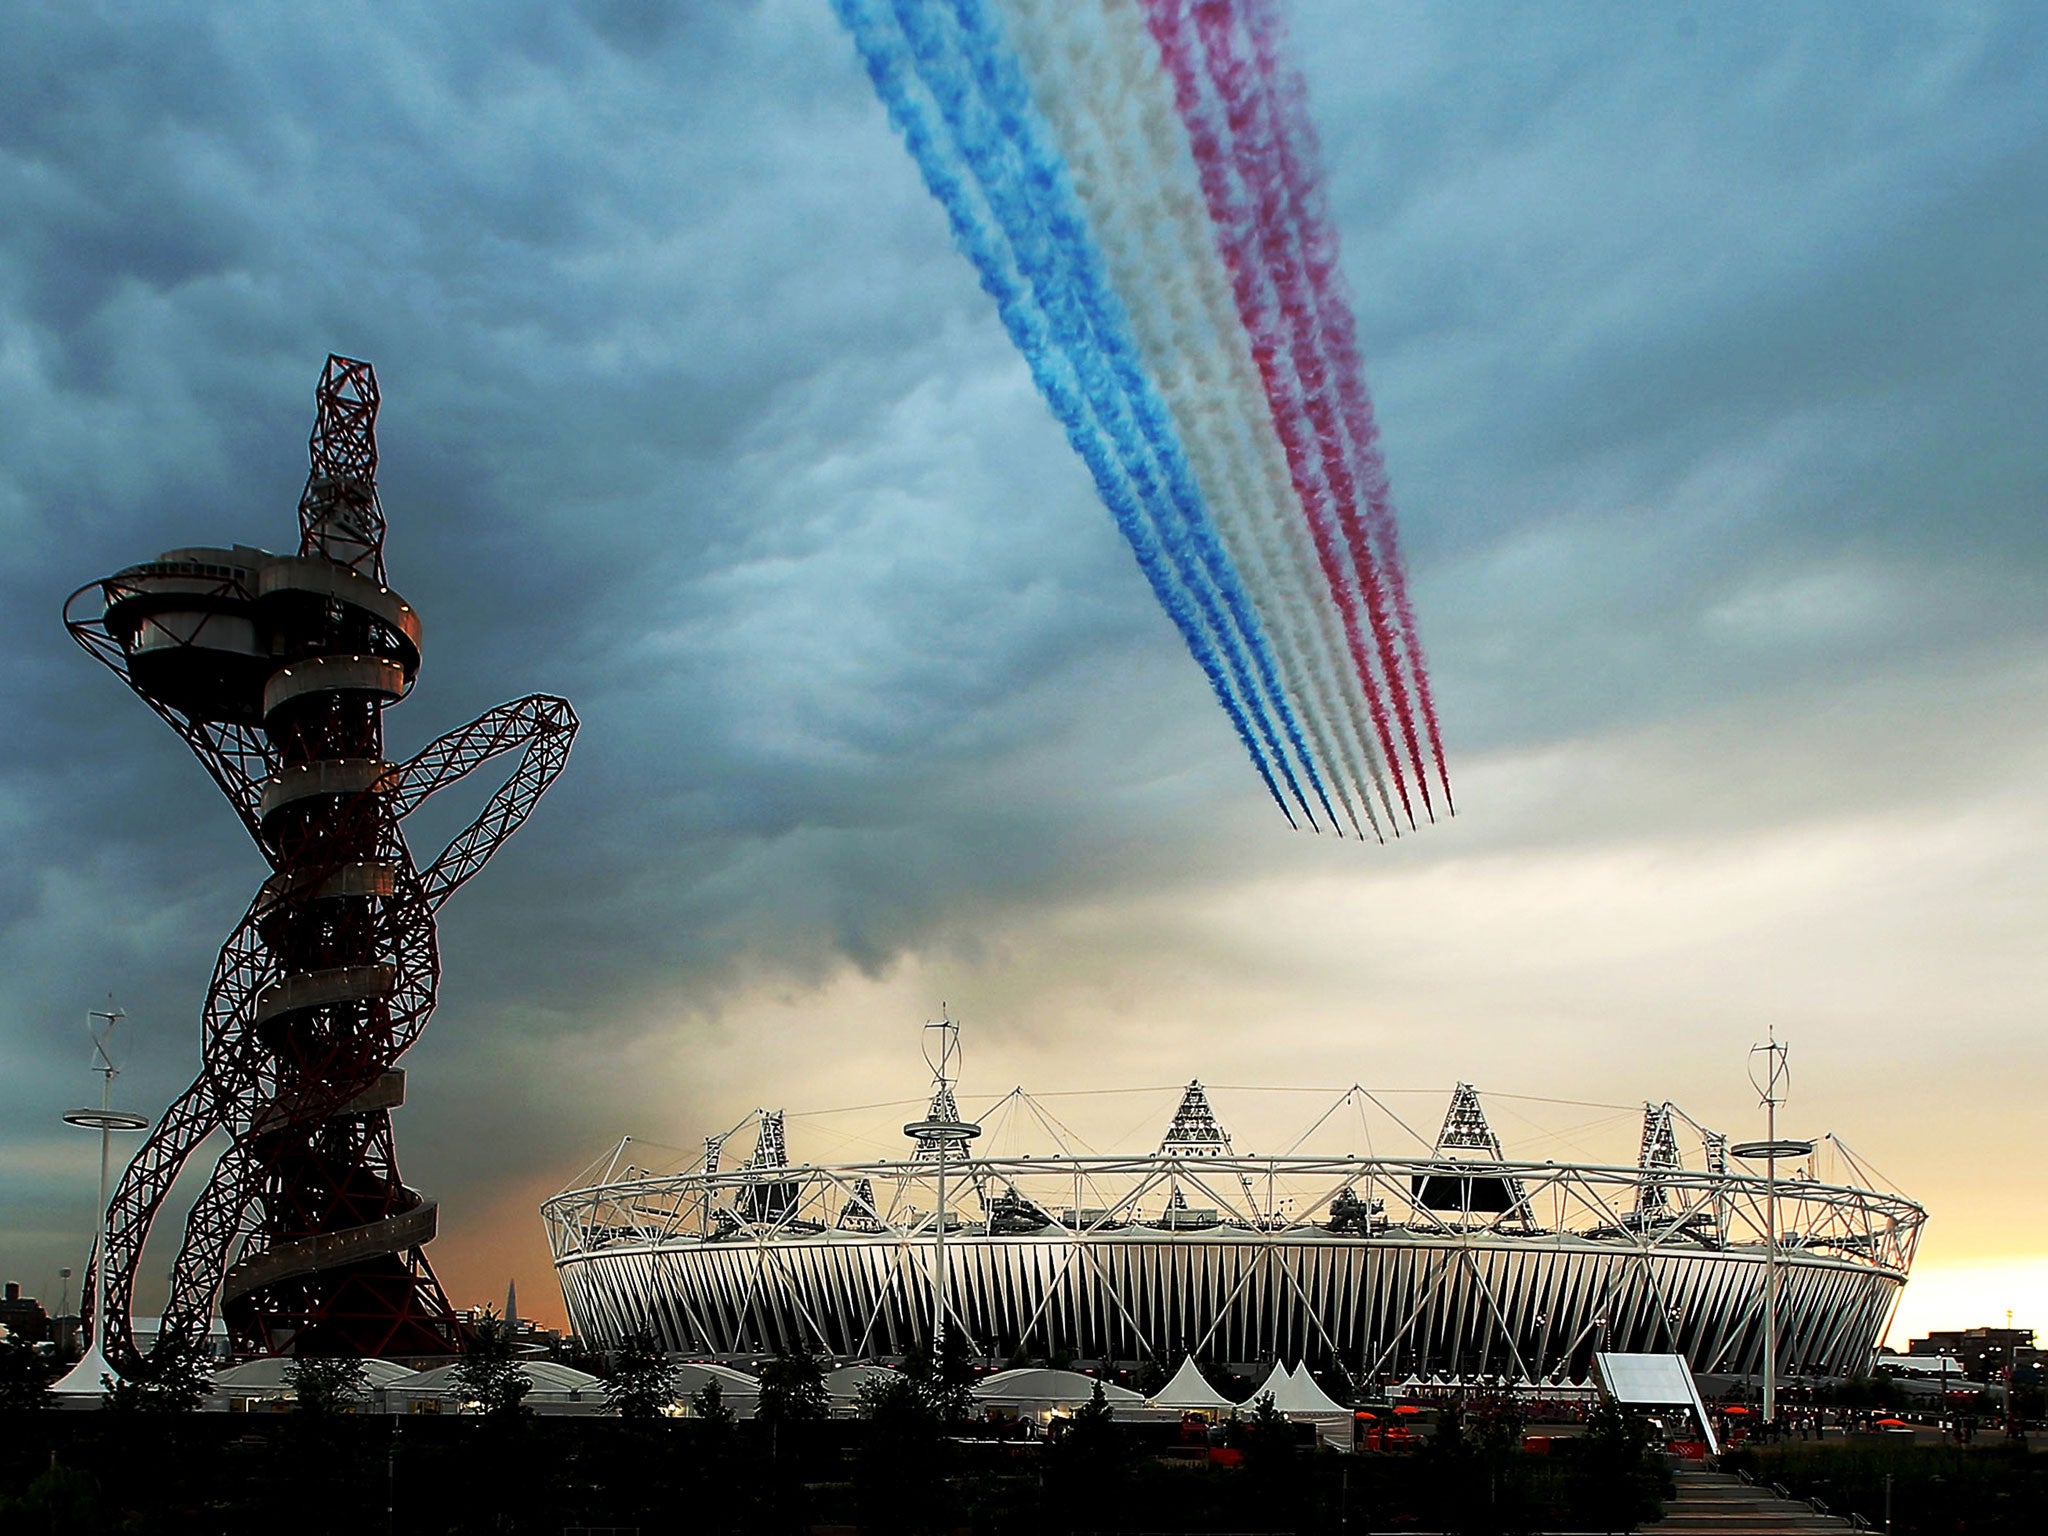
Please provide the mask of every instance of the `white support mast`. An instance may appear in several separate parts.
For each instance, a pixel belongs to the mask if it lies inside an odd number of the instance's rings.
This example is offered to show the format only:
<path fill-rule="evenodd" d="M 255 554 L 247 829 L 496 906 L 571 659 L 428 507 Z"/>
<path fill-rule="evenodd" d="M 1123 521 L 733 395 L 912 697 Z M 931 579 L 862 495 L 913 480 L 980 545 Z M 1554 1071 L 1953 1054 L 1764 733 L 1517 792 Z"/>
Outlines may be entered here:
<path fill-rule="evenodd" d="M 1776 1040 L 1774 1025 L 1766 1042 L 1751 1049 L 1751 1080 L 1767 1113 L 1767 1135 L 1764 1141 L 1740 1143 L 1731 1149 L 1735 1156 L 1746 1161 L 1762 1160 L 1766 1165 L 1766 1256 L 1764 1294 L 1763 1415 L 1767 1424 L 1776 1419 L 1777 1379 L 1777 1274 L 1780 1237 L 1776 1203 L 1777 1161 L 1811 1156 L 1814 1144 L 1809 1140 L 1781 1139 L 1776 1132 L 1776 1109 L 1785 1102 L 1789 1086 L 1788 1047 Z"/>
<path fill-rule="evenodd" d="M 101 1132 L 97 1213 L 92 1254 L 92 1325 L 89 1345 L 81 1359 L 51 1390 L 62 1395 L 97 1395 L 101 1390 L 101 1378 L 112 1373 L 103 1348 L 107 1333 L 107 1266 L 105 1260 L 108 1240 L 112 1136 L 115 1131 L 132 1132 L 146 1129 L 150 1122 L 146 1117 L 111 1108 L 111 1080 L 120 1073 L 111 1055 L 111 1038 L 116 1024 L 126 1016 L 111 1004 L 109 1009 L 88 1011 L 88 1030 L 93 1043 L 94 1061 L 90 1070 L 102 1076 L 101 1104 L 97 1108 L 87 1107 L 65 1112 L 62 1118 L 69 1124 Z"/>
<path fill-rule="evenodd" d="M 934 1219 L 934 1251 L 932 1357 L 935 1369 L 942 1361 L 946 1325 L 950 1304 L 945 1242 L 948 1221 L 948 1161 L 982 1132 L 980 1126 L 960 1118 L 954 1094 L 960 1056 L 959 1027 L 942 1008 L 942 1018 L 924 1025 L 924 1056 L 933 1073 L 933 1103 L 924 1120 L 905 1125 L 903 1133 L 918 1142 L 917 1160 L 930 1159 L 937 1163 L 937 1208 Z"/>

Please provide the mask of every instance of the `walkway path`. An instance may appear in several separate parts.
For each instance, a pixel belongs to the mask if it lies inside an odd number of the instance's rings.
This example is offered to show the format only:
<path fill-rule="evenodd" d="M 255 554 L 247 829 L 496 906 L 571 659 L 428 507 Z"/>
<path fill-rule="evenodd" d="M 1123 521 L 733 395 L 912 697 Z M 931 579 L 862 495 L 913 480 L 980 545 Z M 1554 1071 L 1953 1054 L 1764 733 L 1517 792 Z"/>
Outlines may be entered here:
<path fill-rule="evenodd" d="M 1846 1519 L 1820 1515 L 1806 1504 L 1776 1497 L 1768 1488 L 1746 1484 L 1734 1476 L 1684 1466 L 1676 1472 L 1677 1494 L 1667 1502 L 1665 1518 L 1644 1530 L 1665 1533 L 1712 1533 L 1718 1536 L 1788 1536 L 1816 1532 L 1842 1533 L 1850 1528 Z"/>

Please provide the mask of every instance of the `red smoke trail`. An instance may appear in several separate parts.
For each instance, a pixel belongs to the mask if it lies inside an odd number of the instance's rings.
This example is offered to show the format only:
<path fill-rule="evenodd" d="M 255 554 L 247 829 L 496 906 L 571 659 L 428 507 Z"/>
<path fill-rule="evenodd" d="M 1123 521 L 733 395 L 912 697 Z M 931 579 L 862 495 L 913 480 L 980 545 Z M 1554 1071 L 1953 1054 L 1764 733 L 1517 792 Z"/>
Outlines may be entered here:
<path fill-rule="evenodd" d="M 1295 215 L 1322 333 L 1366 496 L 1368 520 L 1399 625 L 1439 780 L 1449 806 L 1451 797 L 1436 710 L 1409 598 L 1373 408 L 1365 385 L 1354 315 L 1343 288 L 1336 235 L 1320 178 L 1314 173 L 1321 157 L 1300 73 L 1284 65 L 1284 24 L 1273 0 L 1250 0 L 1246 17 L 1259 79 L 1279 126 L 1274 136 L 1277 165 Z"/>
<path fill-rule="evenodd" d="M 1382 669 L 1424 802 L 1433 817 L 1429 785 L 1380 568 L 1361 509 L 1362 501 L 1346 442 L 1338 395 L 1325 354 L 1318 343 L 1322 329 L 1316 295 L 1304 270 L 1299 248 L 1308 242 L 1292 210 L 1273 108 L 1237 42 L 1237 7 L 1224 0 L 1194 0 L 1194 20 L 1208 59 L 1209 75 L 1224 104 L 1238 176 L 1254 198 L 1261 249 L 1291 333 L 1293 359 L 1356 574 L 1366 600 Z"/>
<path fill-rule="evenodd" d="M 1202 81 L 1181 0 L 1145 0 L 1147 21 L 1173 82 L 1176 105 L 1188 129 L 1195 163 L 1261 380 L 1273 407 L 1271 415 L 1289 465 L 1290 478 L 1312 533 L 1322 570 L 1338 607 L 1347 640 L 1385 760 L 1411 825 L 1414 819 L 1399 754 L 1376 677 L 1360 632 L 1357 609 L 1331 525 L 1328 488 L 1317 484 L 1311 454 L 1316 447 L 1305 439 L 1300 411 L 1291 407 L 1300 382 L 1290 379 L 1282 361 L 1293 350 L 1260 289 L 1261 265 L 1255 240 L 1254 213 L 1242 207 L 1231 186 L 1231 160 L 1202 94 Z M 1326 468 L 1332 457 L 1325 442 L 1319 456 Z M 1390 685 L 1399 685 L 1399 671 L 1389 672 Z M 1375 615 L 1376 640 L 1384 623 Z M 1325 427 L 1312 421 L 1319 438 Z M 1369 606 L 1377 593 L 1367 588 Z"/>

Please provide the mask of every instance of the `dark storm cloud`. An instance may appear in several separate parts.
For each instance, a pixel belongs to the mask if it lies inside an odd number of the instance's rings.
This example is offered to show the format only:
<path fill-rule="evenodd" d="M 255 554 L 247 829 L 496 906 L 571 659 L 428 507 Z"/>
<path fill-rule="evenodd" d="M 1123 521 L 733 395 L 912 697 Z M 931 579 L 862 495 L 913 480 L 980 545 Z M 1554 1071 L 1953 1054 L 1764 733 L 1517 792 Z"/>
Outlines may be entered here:
<path fill-rule="evenodd" d="M 1465 12 L 1465 26 L 1405 10 L 1383 30 L 1343 25 L 1340 7 L 1305 15 L 1361 304 L 1396 477 L 1427 581 L 1444 555 L 1466 590 L 1431 594 L 1437 625 L 1479 625 L 1497 644 L 1437 649 L 1454 683 L 1485 688 L 1464 726 L 1482 741 L 1577 731 L 1632 714 L 1693 707 L 1795 671 L 1834 676 L 2036 623 L 2047 462 L 2022 423 L 2039 414 L 2036 359 L 2048 337 L 2039 258 L 2048 211 L 2023 190 L 2048 174 L 2042 16 L 2030 8 L 1963 8 L 1876 17 L 1856 7 L 1807 7 L 1796 18 L 1584 6 Z M 1794 644 L 1730 645 L 1710 616 L 1797 568 L 1867 565 L 1894 579 L 1904 611 L 1878 614 L 1871 634 L 1805 634 Z M 1908 565 L 1981 598 L 1919 612 Z"/>
<path fill-rule="evenodd" d="M 42 1148 L 52 1111 L 83 1091 L 75 1019 L 112 985 L 136 1017 L 131 1101 L 159 1105 L 192 1069 L 199 992 L 260 867 L 183 749 L 63 638 L 55 608 L 79 582 L 179 543 L 288 541 L 317 367 L 330 348 L 377 362 L 392 579 L 427 615 L 427 669 L 390 731 L 402 752 L 506 695 L 543 688 L 574 698 L 586 727 L 569 771 L 519 839 L 446 913 L 447 982 L 403 1138 L 446 1194 L 569 1162 L 650 1092 L 623 1064 L 599 1101 L 550 1090 L 563 1047 L 622 1062 L 665 1020 L 708 1031 L 745 987 L 813 984 L 848 962 L 876 976 L 923 946 L 970 947 L 1014 915 L 1085 895 L 1219 881 L 1286 842 L 922 192 L 821 0 L 660 7 L 593 0 L 573 7 L 13 8 L 0 24 L 0 603 L 9 729 L 1 748 L 0 1137 Z M 1501 752 L 1977 656 L 2040 630 L 2044 456 L 2038 437 L 2045 39 L 2036 11 L 1731 13 L 1316 6 L 1298 18 L 1453 752 Z"/>

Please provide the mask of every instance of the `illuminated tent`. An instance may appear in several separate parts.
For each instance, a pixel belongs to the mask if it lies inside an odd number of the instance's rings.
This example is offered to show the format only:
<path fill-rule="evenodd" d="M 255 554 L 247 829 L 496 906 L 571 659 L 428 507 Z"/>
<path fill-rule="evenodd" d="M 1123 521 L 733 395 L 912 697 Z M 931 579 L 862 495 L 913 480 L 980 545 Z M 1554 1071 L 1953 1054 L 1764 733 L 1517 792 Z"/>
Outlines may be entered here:
<path fill-rule="evenodd" d="M 1140 1393 L 1075 1372 L 1036 1368 L 1021 1368 L 995 1373 L 975 1385 L 970 1395 L 979 1406 L 1040 1415 L 1071 1410 L 1089 1404 L 1098 1385 L 1111 1407 L 1142 1407 L 1146 1401 Z"/>
<path fill-rule="evenodd" d="M 1275 1409 L 1292 1419 L 1339 1417 L 1348 1418 L 1350 1410 L 1334 1401 L 1323 1391 L 1303 1365 L 1290 1374 L 1283 1367 L 1276 1369 L 1277 1380 L 1269 1377 L 1269 1383 L 1263 1390 L 1272 1392 Z"/>
<path fill-rule="evenodd" d="M 1170 1381 L 1147 1400 L 1151 1407 L 1186 1412 L 1219 1412 L 1229 1410 L 1237 1406 L 1217 1391 L 1201 1374 L 1190 1354 L 1183 1362 Z"/>

